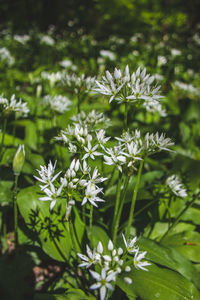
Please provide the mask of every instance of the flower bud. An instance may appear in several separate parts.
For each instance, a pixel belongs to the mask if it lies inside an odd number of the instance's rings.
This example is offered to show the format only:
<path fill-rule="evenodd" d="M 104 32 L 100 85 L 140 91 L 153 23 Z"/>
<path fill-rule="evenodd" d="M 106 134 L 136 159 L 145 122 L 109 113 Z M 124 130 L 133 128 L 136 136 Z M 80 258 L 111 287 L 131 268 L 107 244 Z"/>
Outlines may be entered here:
<path fill-rule="evenodd" d="M 24 145 L 19 145 L 18 149 L 14 157 L 13 162 L 13 171 L 16 176 L 19 176 L 23 167 L 25 159 L 25 154 Z"/>

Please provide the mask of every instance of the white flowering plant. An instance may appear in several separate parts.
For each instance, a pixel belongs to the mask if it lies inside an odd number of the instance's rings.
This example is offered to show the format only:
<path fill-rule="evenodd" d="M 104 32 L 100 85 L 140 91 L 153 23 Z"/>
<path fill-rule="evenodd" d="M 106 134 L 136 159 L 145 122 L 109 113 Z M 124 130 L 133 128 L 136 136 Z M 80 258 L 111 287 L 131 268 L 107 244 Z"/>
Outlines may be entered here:
<path fill-rule="evenodd" d="M 38 59 L 34 56 L 34 63 L 38 68 L 27 73 L 14 75 L 18 78 L 9 81 L 11 92 L 5 93 L 3 87 L 0 98 L 1 120 L 2 125 L 0 135 L 0 161 L 2 181 L 0 183 L 0 220 L 7 220 L 13 214 L 14 242 L 7 241 L 6 228 L 2 226 L 1 250 L 3 254 L 10 251 L 9 246 L 11 242 L 16 254 L 16 261 L 22 253 L 24 261 L 26 253 L 35 263 L 34 273 L 42 270 L 43 264 L 49 267 L 44 276 L 35 283 L 35 299 L 45 298 L 118 300 L 123 299 L 176 299 L 199 299 L 200 274 L 199 269 L 199 182 L 198 161 L 199 125 L 197 105 L 198 89 L 193 86 L 180 84 L 183 80 L 178 74 L 176 81 L 171 80 L 172 90 L 166 94 L 169 73 L 164 76 L 163 72 L 169 64 L 181 58 L 182 52 L 174 47 L 166 48 L 165 40 L 157 44 L 151 36 L 151 43 L 145 45 L 146 51 L 141 54 L 138 47 L 143 47 L 143 35 L 138 33 L 130 39 L 130 54 L 120 59 L 117 49 L 125 45 L 125 40 L 114 37 L 109 39 L 109 43 L 113 43 L 113 47 L 94 48 L 96 41 L 89 37 L 83 37 L 79 44 L 84 45 L 90 41 L 96 56 L 89 59 L 75 60 L 69 53 L 65 53 L 67 47 L 71 46 L 69 40 L 59 40 L 58 36 L 49 33 L 36 36 L 35 45 L 31 35 L 24 36 L 14 35 L 12 39 L 16 47 L 30 50 L 29 43 L 34 45 L 41 52 Z M 191 91 L 183 93 L 185 98 L 189 94 L 196 99 L 188 111 L 184 112 L 187 99 L 175 96 L 179 89 Z M 20 168 L 16 168 L 16 157 L 21 156 Z M 151 67 L 147 61 L 151 59 L 155 64 L 155 68 Z M 14 83 L 17 97 L 12 94 Z M 6 172 L 11 164 L 11 173 Z M 179 108 L 182 114 L 176 115 Z M 16 58 L 16 64 L 21 65 Z"/>

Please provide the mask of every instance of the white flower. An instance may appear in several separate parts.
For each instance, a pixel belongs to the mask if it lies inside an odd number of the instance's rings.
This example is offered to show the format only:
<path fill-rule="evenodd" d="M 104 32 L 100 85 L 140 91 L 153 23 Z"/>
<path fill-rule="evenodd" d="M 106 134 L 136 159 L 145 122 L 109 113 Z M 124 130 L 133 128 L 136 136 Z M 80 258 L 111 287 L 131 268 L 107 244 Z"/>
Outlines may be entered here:
<path fill-rule="evenodd" d="M 99 177 L 100 175 L 98 172 L 98 170 L 96 166 L 93 172 L 92 176 L 90 176 L 90 181 L 89 179 L 88 184 L 90 184 L 90 185 L 95 187 L 96 189 L 97 187 L 97 185 L 96 184 L 104 182 L 106 179 L 107 181 L 107 178 Z"/>
<path fill-rule="evenodd" d="M 50 189 L 45 187 L 44 192 L 47 196 L 41 197 L 38 199 L 41 201 L 51 201 L 50 208 L 50 210 L 52 210 L 56 203 L 57 198 L 59 197 L 62 191 L 64 184 L 63 182 L 57 190 L 54 185 L 50 182 Z"/>
<path fill-rule="evenodd" d="M 111 272 L 106 274 L 106 269 L 102 267 L 101 274 L 98 273 L 90 270 L 92 277 L 98 282 L 90 286 L 90 289 L 100 289 L 100 300 L 104 300 L 106 297 L 107 288 L 109 290 L 113 290 L 113 287 L 111 283 L 109 282 L 115 281 L 116 276 L 115 278 L 117 272 Z"/>
<path fill-rule="evenodd" d="M 41 77 L 46 80 L 46 79 L 49 80 L 51 88 L 52 87 L 53 87 L 57 81 L 61 81 L 61 80 L 63 76 L 64 75 L 60 72 L 52 73 L 48 73 L 44 71 L 41 73 Z"/>
<path fill-rule="evenodd" d="M 102 202 L 106 201 L 102 199 L 97 196 L 101 191 L 102 193 L 102 188 L 95 188 L 94 185 L 88 184 L 85 191 L 85 197 L 84 197 L 82 202 L 81 205 L 85 205 L 88 202 L 90 202 L 93 206 L 98 207 L 96 203 L 97 202 Z"/>
<path fill-rule="evenodd" d="M 187 197 L 187 192 L 183 185 L 180 181 L 177 175 L 173 175 L 169 177 L 168 177 L 166 181 L 166 183 L 170 188 L 175 195 L 182 198 Z"/>
<path fill-rule="evenodd" d="M 61 67 L 68 68 L 72 66 L 72 62 L 69 60 L 66 59 L 62 61 L 61 60 L 60 65 L 63 66 Z"/>
<path fill-rule="evenodd" d="M 88 146 L 86 147 L 84 147 L 84 149 L 86 152 L 86 153 L 83 157 L 82 159 L 84 160 L 89 157 L 93 159 L 94 161 L 96 155 L 97 156 L 103 155 L 101 153 L 96 151 L 99 145 L 98 144 L 93 147 L 92 146 L 89 140 L 88 142 Z"/>
<path fill-rule="evenodd" d="M 138 250 L 137 249 L 135 246 L 136 240 L 137 242 L 137 237 L 136 237 L 131 240 L 129 240 L 127 241 L 124 235 L 125 234 L 122 234 L 123 240 L 128 253 L 134 253 Z"/>
<path fill-rule="evenodd" d="M 148 269 L 144 268 L 147 266 L 152 265 L 146 261 L 142 261 L 140 260 L 144 259 L 145 256 L 147 252 L 145 251 L 140 253 L 139 250 L 140 249 L 136 249 L 135 255 L 133 261 L 134 265 L 136 269 L 141 269 L 145 271 L 148 271 Z"/>
<path fill-rule="evenodd" d="M 120 172 L 122 172 L 122 165 L 125 164 L 126 160 L 126 156 L 125 158 L 124 154 L 121 149 L 121 146 L 114 146 L 114 148 L 106 148 L 105 151 L 108 155 L 104 155 L 105 164 L 110 165 L 116 165 Z"/>
<path fill-rule="evenodd" d="M 53 46 L 55 43 L 54 39 L 51 37 L 47 35 L 42 35 L 40 39 L 40 42 L 43 44 L 50 45 L 48 46 Z"/>
<path fill-rule="evenodd" d="M 138 143 L 136 143 L 132 141 L 131 143 L 127 143 L 126 145 L 127 149 L 126 147 L 126 151 L 125 153 L 125 149 L 122 153 L 130 159 L 130 161 L 129 161 L 127 166 L 130 167 L 133 165 L 136 160 L 142 160 L 142 158 L 137 155 L 141 152 L 141 148 L 137 147 L 139 146 Z"/>
<path fill-rule="evenodd" d="M 22 102 L 22 100 L 20 99 L 17 101 L 14 94 L 10 97 L 12 98 L 6 103 L 4 103 L 4 107 L 5 111 L 10 112 L 16 112 L 16 116 L 22 116 L 26 117 L 30 111 L 28 107 L 26 102 Z"/>
<path fill-rule="evenodd" d="M 165 138 L 165 135 L 162 133 L 159 137 L 159 133 L 158 132 L 155 134 L 151 134 L 147 133 L 145 136 L 145 142 L 144 146 L 148 151 L 149 152 L 153 152 L 161 150 L 169 151 L 173 151 L 167 148 L 175 144 L 169 139 L 171 138 Z"/>
<path fill-rule="evenodd" d="M 105 130 L 104 129 L 100 129 L 100 130 L 96 132 L 97 139 L 100 145 L 105 145 L 103 144 L 107 143 L 107 141 L 112 137 L 105 137 Z"/>
<path fill-rule="evenodd" d="M 93 253 L 87 244 L 86 246 L 86 251 L 88 256 L 78 253 L 77 255 L 80 257 L 83 262 L 84 263 L 79 264 L 79 267 L 84 267 L 89 268 L 91 265 L 99 263 L 101 260 L 100 254 L 96 252 L 96 251 L 94 248 Z"/>
<path fill-rule="evenodd" d="M 132 283 L 132 279 L 128 277 L 124 277 L 124 280 L 127 284 L 131 284 Z"/>
<path fill-rule="evenodd" d="M 172 56 L 177 56 L 181 55 L 181 51 L 177 49 L 171 49 L 171 52 Z"/>
<path fill-rule="evenodd" d="M 69 106 L 71 105 L 71 101 L 66 97 L 61 95 L 52 96 L 50 95 L 46 95 L 44 98 L 44 102 L 48 104 L 52 110 L 61 113 L 63 113 L 69 110 Z"/>
<path fill-rule="evenodd" d="M 101 56 L 107 58 L 108 58 L 112 61 L 114 61 L 116 58 L 115 52 L 114 54 L 112 51 L 108 50 L 101 50 L 100 53 Z"/>
<path fill-rule="evenodd" d="M 96 86 L 94 89 L 94 91 L 104 95 L 110 96 L 109 103 L 110 103 L 115 99 L 119 103 L 126 102 L 130 102 L 134 103 L 134 102 L 143 100 L 144 101 L 148 101 L 153 100 L 158 102 L 163 97 L 159 95 L 160 86 L 151 86 L 155 78 L 149 74 L 146 74 L 146 69 L 141 70 L 139 67 L 134 73 L 130 74 L 128 64 L 123 72 L 115 68 L 113 76 L 108 70 L 104 76 L 103 76 L 101 81 L 96 81 Z"/>
<path fill-rule="evenodd" d="M 40 185 L 40 188 L 43 190 L 49 186 L 51 182 L 52 184 L 60 174 L 61 172 L 62 171 L 58 172 L 55 176 L 54 174 L 56 166 L 56 161 L 54 165 L 53 166 L 51 161 L 49 161 L 49 163 L 47 167 L 45 166 L 40 166 L 40 170 L 37 170 L 39 174 L 40 178 L 36 176 L 34 176 L 35 178 L 36 179 L 44 184 L 45 185 Z"/>
<path fill-rule="evenodd" d="M 13 56 L 11 55 L 9 50 L 7 48 L 3 47 L 4 48 L 0 48 L 0 58 L 1 60 L 6 62 L 9 66 L 13 65 L 15 60 Z"/>

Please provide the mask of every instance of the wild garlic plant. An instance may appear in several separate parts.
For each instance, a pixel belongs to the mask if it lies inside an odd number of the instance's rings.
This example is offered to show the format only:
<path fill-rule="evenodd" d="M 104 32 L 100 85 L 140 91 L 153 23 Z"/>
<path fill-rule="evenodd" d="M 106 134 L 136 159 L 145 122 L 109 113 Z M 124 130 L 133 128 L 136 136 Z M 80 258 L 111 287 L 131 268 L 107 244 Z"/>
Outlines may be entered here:
<path fill-rule="evenodd" d="M 81 111 L 72 117 L 66 129 L 61 130 L 59 134 L 54 138 L 54 142 L 63 145 L 71 155 L 72 160 L 68 168 L 56 171 L 56 162 L 49 161 L 48 166 L 40 166 L 40 170 L 37 170 L 38 174 L 35 178 L 39 183 L 41 195 L 37 198 L 41 201 L 50 201 L 50 212 L 52 213 L 59 204 L 65 202 L 65 216 L 66 222 L 72 222 L 74 210 L 79 211 L 82 220 L 91 232 L 96 221 L 94 218 L 95 210 L 101 210 L 108 200 L 106 190 L 112 181 L 116 182 L 115 201 L 112 205 L 113 209 L 109 230 L 110 239 L 106 250 L 101 240 L 93 246 L 93 250 L 86 243 L 86 254 L 82 254 L 75 246 L 74 250 L 81 262 L 78 268 L 86 268 L 89 272 L 82 271 L 81 275 L 88 279 L 87 287 L 90 291 L 99 289 L 99 295 L 101 300 L 107 299 L 114 288 L 118 276 L 121 276 L 126 284 L 132 284 L 132 278 L 127 275 L 133 267 L 146 271 L 150 263 L 144 260 L 147 251 L 140 251 L 136 245 L 137 237 L 131 237 L 132 227 L 134 223 L 134 214 L 138 191 L 144 164 L 148 157 L 162 151 L 172 152 L 171 148 L 174 144 L 170 138 L 166 137 L 164 133 L 143 132 L 140 128 L 132 130 L 128 129 L 128 110 L 144 108 L 149 111 L 158 111 L 162 117 L 166 115 L 160 102 L 163 97 L 160 94 L 160 86 L 153 85 L 154 77 L 139 68 L 131 74 L 127 65 L 123 73 L 120 69 L 115 69 L 113 76 L 108 70 L 101 81 L 96 80 L 96 85 L 93 89 L 94 92 L 109 97 L 109 103 L 116 101 L 119 104 L 125 104 L 124 125 L 120 136 L 110 136 L 107 130 L 112 123 L 103 112 L 92 111 L 88 113 Z M 132 194 L 127 222 L 125 224 L 125 232 L 122 236 L 124 246 L 117 247 L 122 232 L 120 226 L 122 218 L 126 205 L 128 188 L 133 178 L 135 178 L 135 184 L 132 188 Z M 81 93 L 84 81 L 85 90 L 89 80 L 90 89 L 95 79 L 88 80 L 82 75 L 81 78 L 66 76 L 64 82 L 75 89 L 75 93 Z M 168 187 L 177 195 L 183 198 L 187 194 L 176 177 L 171 176 L 167 181 Z M 50 103 L 56 99 L 46 95 L 45 99 Z M 72 239 L 76 239 L 76 233 L 72 230 L 70 234 Z M 92 278 L 97 283 L 90 284 Z M 78 241 L 74 244 L 78 245 Z"/>
<path fill-rule="evenodd" d="M 22 100 L 21 99 L 17 100 L 14 94 L 13 94 L 10 99 L 5 98 L 3 95 L 0 95 L 0 110 L 2 114 L 3 121 L 2 128 L 2 136 L 1 140 L 0 157 L 1 157 L 4 145 L 4 140 L 6 132 L 7 126 L 7 122 L 10 115 L 14 115 L 14 117 L 15 119 L 20 118 L 26 118 L 28 115 L 30 111 L 26 102 L 22 102 Z M 15 136 L 15 126 L 14 124 L 13 136 Z"/>

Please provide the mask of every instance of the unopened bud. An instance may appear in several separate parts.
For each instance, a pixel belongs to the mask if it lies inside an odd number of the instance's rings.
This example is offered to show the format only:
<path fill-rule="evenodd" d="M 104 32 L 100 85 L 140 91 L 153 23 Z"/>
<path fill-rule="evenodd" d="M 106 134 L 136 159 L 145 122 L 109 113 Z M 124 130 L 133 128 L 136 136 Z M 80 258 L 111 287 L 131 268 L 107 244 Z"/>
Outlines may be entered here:
<path fill-rule="evenodd" d="M 19 145 L 18 149 L 14 157 L 13 162 L 13 171 L 16 176 L 19 176 L 23 167 L 25 159 L 25 154 L 24 145 Z"/>

